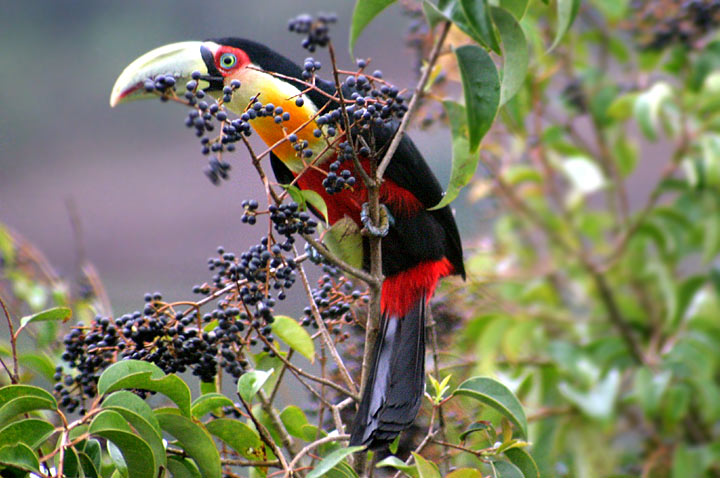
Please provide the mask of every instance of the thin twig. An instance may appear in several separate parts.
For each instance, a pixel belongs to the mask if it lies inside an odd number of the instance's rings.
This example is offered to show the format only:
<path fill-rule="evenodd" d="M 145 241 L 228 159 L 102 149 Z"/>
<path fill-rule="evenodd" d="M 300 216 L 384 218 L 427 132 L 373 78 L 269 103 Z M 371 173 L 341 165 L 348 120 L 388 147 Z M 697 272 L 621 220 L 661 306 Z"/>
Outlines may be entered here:
<path fill-rule="evenodd" d="M 317 305 L 312 296 L 312 290 L 303 266 L 299 265 L 297 269 L 309 300 L 312 314 L 319 329 L 323 340 L 339 370 L 342 378 L 354 396 L 357 394 L 357 388 L 344 363 L 338 352 L 319 312 Z"/>
<path fill-rule="evenodd" d="M 11 351 L 13 362 L 13 367 L 14 373 L 11 374 L 4 362 L 3 363 L 10 376 L 11 381 L 14 385 L 19 382 L 19 369 L 17 353 L 16 342 L 16 338 L 13 324 L 8 310 L 5 302 L 0 296 L 0 305 L 2 308 L 8 325 L 11 345 Z"/>
<path fill-rule="evenodd" d="M 302 457 L 320 445 L 331 442 L 337 441 L 341 441 L 349 439 L 350 435 L 334 435 L 321 438 L 309 444 L 297 453 L 290 463 L 288 467 L 285 472 L 284 478 L 290 477 L 292 473 L 294 473 L 295 466 L 298 464 Z"/>
<path fill-rule="evenodd" d="M 431 74 L 451 26 L 451 22 L 444 22 L 439 36 L 433 47 L 429 56 L 428 61 L 414 90 L 414 92 L 408 104 L 408 110 L 406 111 L 389 147 L 386 151 L 383 159 L 376 172 L 376 180 L 381 180 L 388 165 L 399 145 L 403 135 L 417 106 L 419 100 L 422 96 L 427 82 Z"/>

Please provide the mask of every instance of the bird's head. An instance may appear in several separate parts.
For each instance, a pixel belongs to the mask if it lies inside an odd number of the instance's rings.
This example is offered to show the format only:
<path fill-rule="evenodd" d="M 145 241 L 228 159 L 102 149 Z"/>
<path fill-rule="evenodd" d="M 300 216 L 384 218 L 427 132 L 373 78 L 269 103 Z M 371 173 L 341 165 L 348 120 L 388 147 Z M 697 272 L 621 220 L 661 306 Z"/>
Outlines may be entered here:
<path fill-rule="evenodd" d="M 221 91 L 224 86 L 235 80 L 248 83 L 243 90 L 251 90 L 262 77 L 264 71 L 282 74 L 295 77 L 299 74 L 299 67 L 266 46 L 250 40 L 229 37 L 204 41 L 188 41 L 170 44 L 151 50 L 138 58 L 125 68 L 114 85 L 109 104 L 113 106 L 132 100 L 153 97 L 152 93 L 147 92 L 144 87 L 145 82 L 161 75 L 171 75 L 179 82 L 189 81 L 193 72 L 201 73 L 200 88 L 210 93 Z"/>
<path fill-rule="evenodd" d="M 172 75 L 178 83 L 178 92 L 184 91 L 183 87 L 191 78 L 194 72 L 199 72 L 199 88 L 216 97 L 223 96 L 222 89 L 236 80 L 240 82 L 240 87 L 233 92 L 231 101 L 226 104 L 227 108 L 240 115 L 256 97 L 263 105 L 271 104 L 290 114 L 291 120 L 282 123 L 283 128 L 278 128 L 271 115 L 253 121 L 253 127 L 266 143 L 270 145 L 282 139 L 286 131 L 302 130 L 297 132 L 300 139 L 307 139 L 313 149 L 321 150 L 322 146 L 312 133 L 316 123 L 309 121 L 327 99 L 318 93 L 308 91 L 302 83 L 302 68 L 264 45 L 250 40 L 229 37 L 202 41 L 189 41 L 165 45 L 142 55 L 125 68 L 116 81 L 110 97 L 110 106 L 115 106 L 135 99 L 156 98 L 156 93 L 146 90 L 145 83 L 162 75 Z M 287 162 L 293 162 L 292 169 L 301 168 L 301 162 L 294 161 L 295 153 L 289 143 L 281 146 L 276 153 Z M 304 99 L 298 103 L 298 98 Z"/>

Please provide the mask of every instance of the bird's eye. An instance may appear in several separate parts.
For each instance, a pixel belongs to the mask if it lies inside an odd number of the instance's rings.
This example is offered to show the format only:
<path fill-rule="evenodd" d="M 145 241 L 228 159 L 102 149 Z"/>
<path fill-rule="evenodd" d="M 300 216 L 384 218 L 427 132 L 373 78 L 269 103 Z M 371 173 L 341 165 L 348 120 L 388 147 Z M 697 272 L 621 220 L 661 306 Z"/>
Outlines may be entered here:
<path fill-rule="evenodd" d="M 225 53 L 221 55 L 220 60 L 220 66 L 225 69 L 229 69 L 233 67 L 236 63 L 237 59 L 235 55 L 231 53 Z"/>

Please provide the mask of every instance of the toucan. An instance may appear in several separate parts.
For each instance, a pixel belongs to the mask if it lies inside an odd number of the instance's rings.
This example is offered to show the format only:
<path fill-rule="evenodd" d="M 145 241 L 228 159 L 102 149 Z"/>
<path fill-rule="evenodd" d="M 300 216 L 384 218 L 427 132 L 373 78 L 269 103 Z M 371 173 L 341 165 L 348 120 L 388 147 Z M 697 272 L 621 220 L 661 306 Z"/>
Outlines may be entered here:
<path fill-rule="evenodd" d="M 443 194 L 440 184 L 417 148 L 408 136 L 404 134 L 386 170 L 380 190 L 380 200 L 389 216 L 388 228 L 382 241 L 382 283 L 380 329 L 374 349 L 372 366 L 351 429 L 350 445 L 363 445 L 373 449 L 384 448 L 413 423 L 419 410 L 424 392 L 425 374 L 425 320 L 429 301 L 440 279 L 449 275 L 465 276 L 459 232 L 450 208 L 430 209 L 439 203 Z M 343 222 L 352 226 L 353 235 L 361 232 L 363 205 L 367 203 L 367 190 L 361 181 L 332 194 L 322 185 L 335 152 L 326 153 L 311 169 L 287 140 L 287 133 L 309 123 L 296 134 L 315 154 L 321 154 L 327 140 L 312 133 L 321 126 L 312 118 L 328 103 L 336 101 L 336 84 L 316 78 L 316 89 L 308 89 L 301 67 L 261 43 L 241 38 L 220 38 L 204 41 L 191 41 L 169 44 L 146 53 L 126 67 L 115 83 L 110 100 L 111 107 L 130 100 L 156 96 L 144 88 L 145 82 L 161 75 L 171 75 L 178 81 L 189 81 L 194 74 L 207 94 L 222 97 L 222 89 L 232 83 L 237 88 L 226 106 L 233 113 L 241 114 L 255 98 L 280 107 L 290 114 L 290 120 L 279 127 L 271 116 L 259 117 L 251 122 L 254 132 L 268 145 L 276 145 L 270 157 L 271 166 L 278 182 L 284 185 L 295 180 L 298 188 L 313 190 L 325 200 L 329 225 Z M 371 161 L 379 161 L 398 127 L 397 120 L 372 125 L 372 136 L 377 154 L 362 159 L 361 163 L 367 172 L 371 170 Z M 347 247 L 353 247 L 365 268 L 369 268 L 369 241 L 365 238 L 358 241 L 347 240 Z M 368 134 L 348 127 L 351 135 Z M 351 161 L 346 167 L 355 174 Z"/>

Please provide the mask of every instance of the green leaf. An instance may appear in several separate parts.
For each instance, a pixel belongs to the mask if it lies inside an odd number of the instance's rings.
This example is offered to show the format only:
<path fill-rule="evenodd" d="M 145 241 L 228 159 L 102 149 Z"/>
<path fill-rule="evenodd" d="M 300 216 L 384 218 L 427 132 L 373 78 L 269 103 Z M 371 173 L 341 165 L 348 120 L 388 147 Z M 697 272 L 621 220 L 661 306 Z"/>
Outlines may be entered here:
<path fill-rule="evenodd" d="M 137 395 L 131 392 L 122 390 L 113 393 L 104 399 L 102 405 L 105 408 L 121 408 L 129 410 L 145 419 L 156 430 L 158 434 L 161 434 L 161 429 L 158 421 L 153 412 L 151 407 L 142 399 Z"/>
<path fill-rule="evenodd" d="M 599 167 L 596 162 L 587 157 L 581 156 L 578 156 L 565 159 L 562 163 L 562 168 L 577 193 L 584 195 L 593 193 L 603 188 L 606 184 L 606 180 L 601 169 Z"/>
<path fill-rule="evenodd" d="M 69 320 L 72 315 L 72 310 L 66 307 L 54 307 L 32 315 L 23 317 L 20 321 L 20 329 L 22 329 L 29 323 L 45 321 L 56 321 L 60 320 L 65 321 Z"/>
<path fill-rule="evenodd" d="M 77 456 L 79 463 L 83 473 L 86 478 L 98 478 L 101 476 L 96 465 L 86 453 L 78 451 Z"/>
<path fill-rule="evenodd" d="M 452 166 L 450 179 L 446 191 L 441 200 L 437 205 L 433 206 L 430 210 L 436 210 L 446 206 L 456 199 L 463 187 L 467 185 L 473 177 L 479 161 L 479 154 L 470 152 L 468 137 L 467 117 L 463 106 L 453 101 L 444 101 L 443 105 L 448 116 L 450 123 L 452 138 Z"/>
<path fill-rule="evenodd" d="M 305 189 L 300 191 L 300 192 L 306 204 L 307 204 L 324 217 L 326 223 L 329 223 L 328 213 L 327 206 L 323 198 L 316 192 L 308 189 Z"/>
<path fill-rule="evenodd" d="M 401 471 L 413 478 L 418 478 L 418 471 L 416 466 L 407 465 L 401 460 L 395 456 L 389 456 L 384 459 L 376 464 L 376 467 L 391 467 Z"/>
<path fill-rule="evenodd" d="M 280 419 L 290 435 L 302 439 L 306 438 L 303 429 L 303 427 L 308 424 L 307 418 L 302 410 L 298 407 L 293 405 L 289 405 L 280 413 Z"/>
<path fill-rule="evenodd" d="M 189 459 L 176 456 L 168 456 L 168 466 L 173 478 L 202 478 L 202 476 L 196 465 Z"/>
<path fill-rule="evenodd" d="M 13 265 L 15 258 L 15 244 L 13 239 L 8 230 L 4 225 L 0 224 L 0 256 L 4 261 L 5 264 L 10 266 Z"/>
<path fill-rule="evenodd" d="M 323 458 L 315 467 L 312 471 L 306 475 L 306 478 L 318 478 L 325 475 L 327 473 L 337 465 L 344 459 L 351 454 L 364 449 L 366 447 L 360 446 L 349 446 L 351 447 L 340 448 L 332 452 Z"/>
<path fill-rule="evenodd" d="M 305 357 L 311 362 L 314 363 L 315 350 L 313 341 L 306 329 L 302 327 L 299 323 L 292 318 L 287 316 L 280 315 L 274 316 L 274 320 L 271 326 L 273 333 L 291 348 L 295 350 Z"/>
<path fill-rule="evenodd" d="M 2 465 L 27 471 L 40 473 L 40 466 L 38 457 L 32 449 L 22 442 L 14 445 L 7 445 L 0 448 L 0 465 Z"/>
<path fill-rule="evenodd" d="M 90 426 L 90 433 L 108 440 L 120 450 L 123 460 L 127 466 L 128 470 L 132 471 L 132 478 L 154 478 L 157 474 L 158 469 L 151 446 L 133 431 L 122 416 L 117 412 L 110 410 L 104 410 L 94 418 Z"/>
<path fill-rule="evenodd" d="M 122 452 L 112 441 L 106 441 L 106 447 L 110 460 L 115 468 L 111 478 L 121 477 L 124 478 L 128 478 L 129 475 L 127 465 L 123 457 Z"/>
<path fill-rule="evenodd" d="M 647 367 L 643 367 L 638 369 L 635 375 L 634 387 L 634 393 L 639 403 L 647 417 L 653 418 L 658 411 L 662 397 L 669 384 L 673 374 L 668 370 L 655 373 Z"/>
<path fill-rule="evenodd" d="M 18 355 L 18 360 L 22 367 L 29 368 L 38 373 L 49 381 L 54 382 L 53 376 L 55 373 L 55 365 L 51 359 L 44 353 L 22 353 Z"/>
<path fill-rule="evenodd" d="M 4 424 L 7 420 L 21 414 L 42 409 L 57 410 L 57 403 L 54 397 L 48 392 L 38 387 L 27 385 L 17 385 L 10 385 L 0 388 L 0 426 Z"/>
<path fill-rule="evenodd" d="M 559 383 L 558 388 L 559 392 L 567 399 L 575 405 L 587 416 L 598 419 L 609 419 L 612 415 L 619 389 L 621 379 L 620 374 L 617 369 L 612 369 L 607 374 L 605 378 L 597 383 L 587 391 L 581 391 L 565 382 Z"/>
<path fill-rule="evenodd" d="M 473 377 L 462 383 L 455 391 L 452 395 L 459 395 L 468 396 L 477 400 L 493 408 L 509 419 L 518 429 L 523 438 L 527 438 L 527 419 L 520 403 L 513 393 L 504 385 L 498 381 L 487 377 Z"/>
<path fill-rule="evenodd" d="M 116 412 L 122 416 L 132 427 L 140 438 L 146 442 L 152 451 L 155 461 L 158 466 L 164 466 L 166 463 L 166 455 L 164 446 L 162 440 L 162 433 L 152 424 L 157 424 L 157 419 L 153 416 L 152 422 L 148 420 L 142 415 L 124 407 L 116 406 L 109 406 L 104 403 L 103 408 Z"/>
<path fill-rule="evenodd" d="M 416 464 L 418 472 L 419 478 L 441 478 L 441 475 L 437 466 L 435 463 L 430 462 L 420 455 L 412 451 L 412 456 L 414 457 Z"/>
<path fill-rule="evenodd" d="M 486 0 L 457 0 L 466 19 L 473 30 L 482 41 L 480 43 L 487 46 L 495 52 L 500 54 L 500 49 L 495 34 L 490 16 L 489 6 Z"/>
<path fill-rule="evenodd" d="M 214 380 L 210 382 L 207 382 L 201 381 L 199 385 L 201 394 L 205 394 L 216 393 L 218 392 L 217 382 Z"/>
<path fill-rule="evenodd" d="M 657 137 L 657 130 L 659 126 L 659 119 L 662 107 L 665 102 L 671 99 L 673 93 L 670 84 L 663 82 L 656 82 L 650 89 L 637 96 L 634 106 L 634 116 L 639 125 L 642 132 L 649 139 L 654 141 Z"/>
<path fill-rule="evenodd" d="M 435 5 L 428 0 L 423 0 L 422 8 L 427 20 L 428 25 L 433 28 L 442 21 L 446 21 L 447 19 L 443 13 L 439 11 Z"/>
<path fill-rule="evenodd" d="M 33 449 L 37 448 L 47 440 L 54 433 L 54 426 L 45 420 L 30 418 L 13 422 L 3 428 L 0 429 L 0 447 L 7 445 L 19 443 L 23 443 Z"/>
<path fill-rule="evenodd" d="M 172 455 L 174 456 L 168 456 L 168 469 L 170 470 L 172 478 L 204 478 L 194 461 L 188 458 Z M 252 467 L 251 471 L 255 469 Z M 251 472 L 250 476 L 253 476 Z"/>
<path fill-rule="evenodd" d="M 175 403 L 185 416 L 190 416 L 191 393 L 187 385 L 177 375 L 167 375 L 157 366 L 148 362 L 135 360 L 123 360 L 108 367 L 101 375 L 98 382 L 98 394 L 103 395 L 117 390 L 135 388 L 158 392 L 168 397 Z"/>
<path fill-rule="evenodd" d="M 469 435 L 478 432 L 485 432 L 488 441 L 492 446 L 497 440 L 497 435 L 495 430 L 491 423 L 486 421 L 477 421 L 471 425 L 458 436 L 461 441 L 465 441 Z"/>
<path fill-rule="evenodd" d="M 517 447 L 515 448 L 510 448 L 504 452 L 505 455 L 510 461 L 514 465 L 520 470 L 525 478 L 540 478 L 540 471 L 534 459 L 526 449 L 521 447 Z"/>
<path fill-rule="evenodd" d="M 482 474 L 479 470 L 470 468 L 461 468 L 453 471 L 447 474 L 445 478 L 483 478 Z"/>
<path fill-rule="evenodd" d="M 512 14 L 517 20 L 521 20 L 526 13 L 529 2 L 528 0 L 500 0 L 499 4 L 501 8 L 506 10 Z"/>
<path fill-rule="evenodd" d="M 510 463 L 503 461 L 497 461 L 490 463 L 493 468 L 495 478 L 525 478 L 521 470 L 514 465 Z"/>
<path fill-rule="evenodd" d="M 467 121 L 469 132 L 469 148 L 471 152 L 476 152 L 483 137 L 489 129 L 494 119 L 499 105 L 500 95 L 500 83 L 497 70 L 494 63 L 487 52 L 483 48 L 472 45 L 466 45 L 455 50 L 462 81 L 467 113 Z"/>
<path fill-rule="evenodd" d="M 233 401 L 227 397 L 219 393 L 209 393 L 199 397 L 192 403 L 191 412 L 192 417 L 198 419 L 202 418 L 205 414 L 209 413 L 226 406 L 230 407 L 234 406 Z"/>
<path fill-rule="evenodd" d="M 503 58 L 503 68 L 499 106 L 503 106 L 519 91 L 523 84 L 527 73 L 529 62 L 528 46 L 522 29 L 516 19 L 507 11 L 497 7 L 491 7 L 492 16 L 499 33 L 502 44 Z"/>
<path fill-rule="evenodd" d="M 354 9 L 352 16 L 350 28 L 349 48 L 351 56 L 357 40 L 363 31 L 371 22 L 374 18 L 390 5 L 396 0 L 357 0 Z"/>
<path fill-rule="evenodd" d="M 219 478 L 222 474 L 222 470 L 219 453 L 211 436 L 205 428 L 186 417 L 175 413 L 173 409 L 162 409 L 154 411 L 162 429 L 174 437 L 182 448 L 196 463 L 201 473 L 204 478 Z"/>
<path fill-rule="evenodd" d="M 558 45 L 571 26 L 579 10 L 580 4 L 580 0 L 556 0 L 557 27 L 555 39 L 548 51 L 553 50 Z"/>
<path fill-rule="evenodd" d="M 212 435 L 216 436 L 241 455 L 250 460 L 262 460 L 266 459 L 265 445 L 258 436 L 257 432 L 244 423 L 234 419 L 226 418 L 220 418 L 211 421 L 206 424 L 206 428 Z"/>
<path fill-rule="evenodd" d="M 610 104 L 605 112 L 606 116 L 612 119 L 620 121 L 624 121 L 632 116 L 634 105 L 638 95 L 635 91 L 617 96 Z"/>
<path fill-rule="evenodd" d="M 363 248 L 362 244 L 363 240 L 360 229 L 353 219 L 348 217 L 344 217 L 335 222 L 326 232 L 323 237 L 323 242 L 330 252 L 347 263 L 358 268 L 362 268 L 363 258 Z"/>
<path fill-rule="evenodd" d="M 274 370 L 270 369 L 269 371 L 256 370 L 243 374 L 239 379 L 237 385 L 237 391 L 244 400 L 249 403 L 251 402 L 253 398 L 272 374 Z"/>

